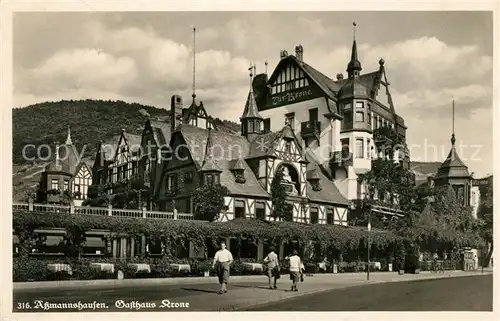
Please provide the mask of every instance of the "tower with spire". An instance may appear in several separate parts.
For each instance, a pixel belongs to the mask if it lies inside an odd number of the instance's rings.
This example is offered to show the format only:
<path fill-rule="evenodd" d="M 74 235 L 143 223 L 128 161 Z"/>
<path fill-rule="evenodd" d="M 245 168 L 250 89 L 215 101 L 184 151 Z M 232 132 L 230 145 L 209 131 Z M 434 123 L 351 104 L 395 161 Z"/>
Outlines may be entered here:
<path fill-rule="evenodd" d="M 351 59 L 348 64 L 347 69 L 348 77 L 350 78 L 357 77 L 359 76 L 362 69 L 361 64 L 358 58 L 357 46 L 356 39 L 356 28 L 357 24 L 354 20 L 353 25 L 353 41 L 351 55 Z"/>
<path fill-rule="evenodd" d="M 262 131 L 263 123 L 263 117 L 259 114 L 253 90 L 253 77 L 255 69 L 255 65 L 249 67 L 250 75 L 250 87 L 248 96 L 246 102 L 244 112 L 240 118 L 241 124 L 241 134 L 246 137 L 249 141 L 253 141 Z"/>
<path fill-rule="evenodd" d="M 201 176 L 201 180 L 204 185 L 220 184 L 220 175 L 222 172 L 222 170 L 215 160 L 213 153 L 212 130 L 211 128 L 208 128 L 208 132 L 206 145 L 204 157 L 202 165 L 200 171 Z"/>
<path fill-rule="evenodd" d="M 65 144 L 68 145 L 72 145 L 71 135 L 70 126 L 68 126 L 67 136 Z"/>
<path fill-rule="evenodd" d="M 456 142 L 454 127 L 455 105 L 453 100 L 452 105 L 452 125 L 451 148 L 446 159 L 439 168 L 434 179 L 436 186 L 445 186 L 447 185 L 453 188 L 453 189 L 458 200 L 463 200 L 463 204 L 467 206 L 470 205 L 470 198 L 472 185 L 472 177 L 468 170 L 468 168 L 460 158 L 457 152 L 455 144 Z"/>

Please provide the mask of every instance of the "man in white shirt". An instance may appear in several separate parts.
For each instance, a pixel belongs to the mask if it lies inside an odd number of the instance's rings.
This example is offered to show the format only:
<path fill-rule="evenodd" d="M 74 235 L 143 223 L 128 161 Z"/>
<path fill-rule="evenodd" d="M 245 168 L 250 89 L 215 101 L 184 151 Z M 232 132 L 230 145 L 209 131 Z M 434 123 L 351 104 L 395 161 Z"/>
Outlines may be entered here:
<path fill-rule="evenodd" d="M 221 246 L 220 250 L 216 252 L 213 262 L 212 268 L 217 272 L 218 278 L 221 285 L 221 290 L 217 293 L 220 294 L 227 293 L 227 284 L 229 277 L 230 265 L 233 261 L 233 257 L 230 251 L 226 249 L 226 244 L 222 241 L 220 245 Z"/>
<path fill-rule="evenodd" d="M 277 280 L 280 276 L 280 268 L 279 264 L 278 255 L 274 252 L 275 250 L 274 246 L 270 246 L 270 252 L 266 257 L 263 262 L 267 264 L 267 273 L 269 284 L 269 289 L 277 289 L 277 285 L 276 284 Z M 274 277 L 274 286 L 272 286 L 272 280 Z"/>
<path fill-rule="evenodd" d="M 291 289 L 293 291 L 298 291 L 297 287 L 297 283 L 299 282 L 301 278 L 301 274 L 303 273 L 304 267 L 298 254 L 297 250 L 294 250 L 292 256 L 287 256 L 286 259 L 288 259 L 290 263 L 290 279 L 291 279 L 293 283 Z"/>

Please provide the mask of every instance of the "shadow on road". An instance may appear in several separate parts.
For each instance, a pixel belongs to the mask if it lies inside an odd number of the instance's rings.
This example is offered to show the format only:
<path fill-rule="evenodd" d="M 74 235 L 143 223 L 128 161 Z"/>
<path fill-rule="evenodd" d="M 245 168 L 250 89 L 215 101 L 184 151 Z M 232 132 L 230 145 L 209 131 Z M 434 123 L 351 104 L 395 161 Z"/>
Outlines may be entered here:
<path fill-rule="evenodd" d="M 183 288 L 181 289 L 189 292 L 197 292 L 210 293 L 214 293 L 214 294 L 218 293 L 218 290 L 210 290 L 195 288 Z"/>

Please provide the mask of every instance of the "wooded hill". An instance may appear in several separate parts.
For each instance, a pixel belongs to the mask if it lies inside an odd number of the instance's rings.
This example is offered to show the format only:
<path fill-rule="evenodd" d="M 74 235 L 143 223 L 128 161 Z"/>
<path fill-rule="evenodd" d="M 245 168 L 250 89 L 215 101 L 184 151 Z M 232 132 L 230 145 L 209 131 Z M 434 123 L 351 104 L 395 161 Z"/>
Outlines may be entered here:
<path fill-rule="evenodd" d="M 64 143 L 67 132 L 67 127 L 71 125 L 71 136 L 73 144 L 80 150 L 85 145 L 87 145 L 84 156 L 93 157 L 95 153 L 97 144 L 101 140 L 106 141 L 119 134 L 123 128 L 130 134 L 140 135 L 148 114 L 153 119 L 169 121 L 169 110 L 134 103 L 127 103 L 123 101 L 83 100 L 63 100 L 56 102 L 45 102 L 22 108 L 13 109 L 13 163 L 18 165 L 26 163 L 22 154 L 23 147 L 28 144 L 32 144 L 38 147 L 42 144 L 48 144 L 52 146 L 57 143 Z M 240 125 L 231 121 L 221 120 L 217 118 L 216 123 L 220 130 L 234 133 L 239 131 Z"/>

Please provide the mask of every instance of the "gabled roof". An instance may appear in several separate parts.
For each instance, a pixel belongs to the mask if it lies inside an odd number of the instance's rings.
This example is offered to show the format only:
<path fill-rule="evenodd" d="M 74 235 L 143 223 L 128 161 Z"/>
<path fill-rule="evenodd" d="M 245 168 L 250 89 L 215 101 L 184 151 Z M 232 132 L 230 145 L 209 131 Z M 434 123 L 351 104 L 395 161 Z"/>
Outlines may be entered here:
<path fill-rule="evenodd" d="M 285 138 L 294 140 L 301 153 L 303 152 L 301 146 L 300 141 L 293 131 L 289 125 L 285 125 L 280 131 L 276 132 L 271 132 L 259 135 L 251 142 L 250 146 L 250 150 L 249 154 L 247 158 L 255 158 L 267 156 L 267 157 L 272 156 L 279 145 L 282 138 Z M 304 156 L 301 158 L 305 158 Z"/>
<path fill-rule="evenodd" d="M 255 144 L 248 141 L 245 137 L 216 131 L 211 131 L 211 138 L 216 148 L 212 148 L 212 155 L 213 159 L 221 170 L 220 178 L 221 184 L 226 186 L 232 195 L 244 195 L 270 198 L 269 194 L 260 184 L 245 160 L 255 156 L 250 153 L 255 150 Z M 322 188 L 321 191 L 314 191 L 310 183 L 306 182 L 308 197 L 311 201 L 348 206 L 349 203 L 347 199 L 341 195 L 336 185 L 325 176 L 319 168 L 319 164 L 311 157 L 305 155 L 304 158 L 310 162 L 307 166 L 307 171 L 316 171 L 319 178 L 319 182 Z M 206 146 L 208 138 L 208 130 L 195 127 L 190 125 L 185 124 L 180 126 L 180 131 L 189 150 L 197 168 L 200 169 L 206 154 L 206 148 L 199 148 Z M 245 183 L 237 183 L 232 172 L 234 168 L 244 168 Z M 283 131 L 276 133 L 270 133 L 262 135 L 272 142 L 279 141 L 278 138 L 282 137 Z M 268 154 L 259 154 L 261 157 Z"/>
<path fill-rule="evenodd" d="M 151 126 L 153 130 L 153 134 L 155 141 L 158 147 L 159 146 L 165 147 L 170 144 L 171 132 L 171 128 L 170 123 L 158 121 L 151 121 Z"/>
<path fill-rule="evenodd" d="M 231 194 L 240 195 L 245 195 L 261 197 L 269 197 L 269 195 L 262 187 L 246 162 L 241 160 L 240 165 L 244 167 L 245 183 L 236 183 L 234 176 L 230 170 L 235 160 L 246 158 L 249 152 L 250 144 L 246 138 L 242 136 L 230 134 L 213 130 L 211 134 L 213 141 L 217 147 L 212 149 L 212 155 L 217 165 L 222 171 L 220 175 L 221 184 L 227 187 Z M 205 146 L 208 138 L 208 130 L 185 124 L 182 124 L 179 128 L 189 150 L 192 158 L 197 168 L 200 169 L 205 156 L 206 150 Z"/>
<path fill-rule="evenodd" d="M 139 151 L 141 146 L 142 135 L 137 135 L 123 132 L 119 135 L 113 136 L 111 139 L 104 143 L 100 145 L 101 154 L 105 160 L 110 161 L 114 160 L 122 135 L 125 139 L 125 143 L 130 147 L 130 151 Z"/>
<path fill-rule="evenodd" d="M 229 163 L 231 171 L 232 170 L 244 170 L 245 168 L 244 162 L 246 162 L 243 159 L 239 158 L 240 159 L 232 160 Z"/>
<path fill-rule="evenodd" d="M 306 183 L 308 200 L 319 202 L 326 203 L 333 203 L 346 206 L 350 204 L 347 198 L 344 197 L 340 192 L 335 183 L 327 178 L 322 171 L 319 163 L 315 161 L 315 157 L 313 157 L 311 149 L 306 149 L 305 153 L 306 159 L 309 163 L 307 165 L 307 169 L 308 173 L 315 171 L 319 178 L 319 183 L 321 187 L 320 191 L 314 191 L 311 184 L 308 180 Z"/>
<path fill-rule="evenodd" d="M 214 159 L 213 151 L 212 138 L 212 130 L 208 128 L 208 133 L 204 158 L 200 171 L 205 172 L 222 172 L 221 168 L 217 165 L 217 163 Z"/>

